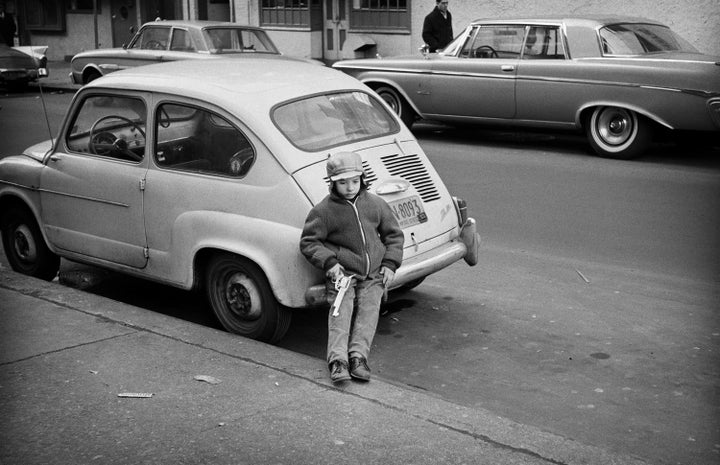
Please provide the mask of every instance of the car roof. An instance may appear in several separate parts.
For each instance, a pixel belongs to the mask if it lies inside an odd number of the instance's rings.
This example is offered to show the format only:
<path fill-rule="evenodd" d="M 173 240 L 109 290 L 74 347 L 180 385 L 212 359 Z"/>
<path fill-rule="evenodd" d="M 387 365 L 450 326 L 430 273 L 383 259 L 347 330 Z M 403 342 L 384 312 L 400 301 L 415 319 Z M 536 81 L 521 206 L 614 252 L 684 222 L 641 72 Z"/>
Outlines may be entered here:
<path fill-rule="evenodd" d="M 208 27 L 230 27 L 248 30 L 263 30 L 262 28 L 253 26 L 243 25 L 236 23 L 219 21 L 197 20 L 159 20 L 148 22 L 143 24 L 142 27 L 155 25 L 162 26 L 168 26 L 200 29 Z"/>
<path fill-rule="evenodd" d="M 502 24 L 507 23 L 511 24 L 520 23 L 563 23 L 569 26 L 589 26 L 591 27 L 609 24 L 626 23 L 663 24 L 656 21 L 641 17 L 626 16 L 620 15 L 584 15 L 580 16 L 566 15 L 552 16 L 522 17 L 514 18 L 510 17 L 498 18 L 483 18 L 474 20 L 471 24 L 486 23 L 491 23 Z"/>
<path fill-rule="evenodd" d="M 270 110 L 273 106 L 285 101 L 310 95 L 336 91 L 365 89 L 364 85 L 351 76 L 331 68 L 302 62 L 261 58 L 244 60 L 222 58 L 214 60 L 185 60 L 142 66 L 115 72 L 97 79 L 86 85 L 84 89 L 104 88 L 108 89 L 146 91 L 162 94 L 172 94 L 205 101 L 229 111 L 246 121 L 257 123 L 261 127 L 268 122 Z"/>

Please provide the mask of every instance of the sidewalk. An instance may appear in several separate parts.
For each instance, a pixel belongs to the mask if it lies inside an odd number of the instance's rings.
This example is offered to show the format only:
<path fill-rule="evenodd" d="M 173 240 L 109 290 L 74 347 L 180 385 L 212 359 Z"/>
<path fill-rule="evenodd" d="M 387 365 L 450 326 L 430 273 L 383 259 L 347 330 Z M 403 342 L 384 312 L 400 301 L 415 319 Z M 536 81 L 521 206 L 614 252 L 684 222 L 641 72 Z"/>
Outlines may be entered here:
<path fill-rule="evenodd" d="M 0 267 L 0 386 L 0 464 L 169 463 L 176 464 L 444 464 L 642 464 L 641 460 L 617 455 L 496 416 L 488 411 L 464 407 L 376 378 L 366 385 L 353 382 L 338 386 L 330 384 L 324 361 L 47 282 L 23 276 Z"/>

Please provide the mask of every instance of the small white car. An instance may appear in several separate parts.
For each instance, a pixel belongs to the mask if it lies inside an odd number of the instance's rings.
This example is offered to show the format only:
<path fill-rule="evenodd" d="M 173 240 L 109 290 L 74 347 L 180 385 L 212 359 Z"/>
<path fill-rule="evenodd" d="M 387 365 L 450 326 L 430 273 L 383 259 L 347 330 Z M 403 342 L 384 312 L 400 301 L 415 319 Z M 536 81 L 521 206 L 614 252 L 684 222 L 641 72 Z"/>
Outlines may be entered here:
<path fill-rule="evenodd" d="M 214 313 L 227 331 L 265 341 L 277 341 L 286 333 L 293 309 L 328 305 L 323 274 L 303 258 L 298 245 L 308 210 L 328 193 L 325 165 L 330 153 L 353 150 L 362 156 L 371 190 L 389 202 L 405 232 L 404 258 L 393 287 L 413 288 L 425 277 L 463 258 L 471 265 L 477 264 L 479 237 L 474 219 L 467 217 L 465 202 L 452 197 L 411 132 L 375 93 L 355 79 L 332 69 L 299 62 L 254 59 L 239 70 L 233 59 L 203 62 L 181 61 L 123 70 L 93 81 L 75 95 L 57 138 L 30 147 L 20 155 L 0 159 L 0 222 L 4 247 L 11 267 L 20 273 L 52 280 L 58 273 L 59 257 L 90 264 L 186 289 L 203 288 Z"/>

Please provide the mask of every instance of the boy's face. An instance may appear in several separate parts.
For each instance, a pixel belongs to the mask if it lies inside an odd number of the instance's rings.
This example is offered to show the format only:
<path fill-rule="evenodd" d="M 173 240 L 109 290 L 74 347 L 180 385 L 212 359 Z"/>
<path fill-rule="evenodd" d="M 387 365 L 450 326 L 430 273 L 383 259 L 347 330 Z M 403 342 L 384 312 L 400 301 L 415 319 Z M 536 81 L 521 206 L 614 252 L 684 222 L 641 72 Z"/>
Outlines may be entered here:
<path fill-rule="evenodd" d="M 350 200 L 354 198 L 358 193 L 360 189 L 361 185 L 361 176 L 356 176 L 354 177 L 335 181 L 336 189 L 339 195 L 344 198 Z"/>

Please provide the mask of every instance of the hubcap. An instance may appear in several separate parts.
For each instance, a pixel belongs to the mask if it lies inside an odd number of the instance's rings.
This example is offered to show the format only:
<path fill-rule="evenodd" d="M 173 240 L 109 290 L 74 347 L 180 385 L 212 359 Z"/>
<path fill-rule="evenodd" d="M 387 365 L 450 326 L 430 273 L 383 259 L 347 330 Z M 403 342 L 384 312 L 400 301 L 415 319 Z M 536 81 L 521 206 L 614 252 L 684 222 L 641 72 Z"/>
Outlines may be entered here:
<path fill-rule="evenodd" d="M 256 320 L 261 317 L 262 310 L 260 303 L 260 297 L 257 289 L 252 281 L 246 275 L 239 273 L 234 273 L 227 281 L 225 289 L 225 299 L 230 310 L 240 318 L 248 320 Z"/>
<path fill-rule="evenodd" d="M 21 260 L 28 262 L 34 262 L 37 258 L 37 249 L 30 230 L 26 225 L 21 225 L 14 231 L 14 240 L 13 242 L 15 253 Z"/>
<path fill-rule="evenodd" d="M 393 95 L 386 93 L 382 93 L 381 97 L 390 107 L 396 114 L 399 114 L 399 105 L 397 99 L 392 96 Z"/>
<path fill-rule="evenodd" d="M 620 109 L 606 109 L 602 111 L 597 120 L 596 127 L 601 138 L 609 145 L 620 145 L 625 143 L 632 135 L 634 126 L 631 115 L 627 111 Z"/>

